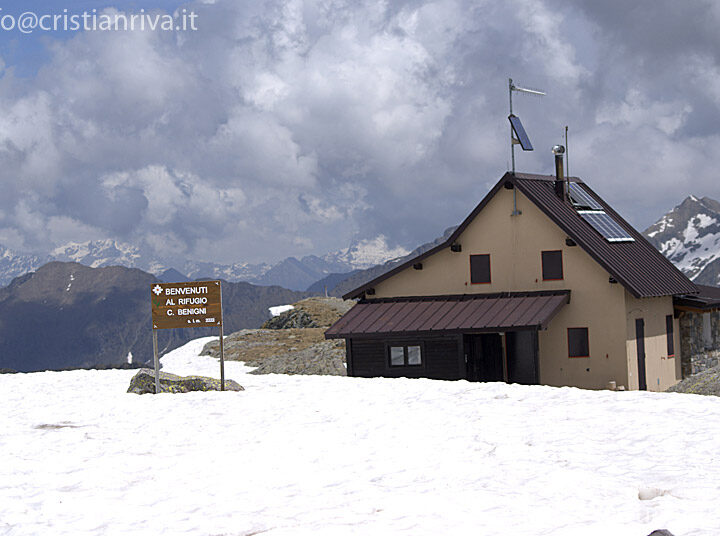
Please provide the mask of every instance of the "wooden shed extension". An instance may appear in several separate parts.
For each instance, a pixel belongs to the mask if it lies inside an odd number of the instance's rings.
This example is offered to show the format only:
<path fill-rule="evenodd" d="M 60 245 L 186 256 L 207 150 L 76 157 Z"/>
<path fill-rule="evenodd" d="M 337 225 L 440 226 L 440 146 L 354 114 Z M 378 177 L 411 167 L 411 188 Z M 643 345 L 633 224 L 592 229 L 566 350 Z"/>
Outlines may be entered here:
<path fill-rule="evenodd" d="M 548 324 L 561 308 L 570 301 L 570 290 L 526 292 L 441 296 L 403 297 L 361 301 L 325 332 L 326 338 L 342 338 L 415 337 L 456 334 L 469 334 L 546 329 Z"/>

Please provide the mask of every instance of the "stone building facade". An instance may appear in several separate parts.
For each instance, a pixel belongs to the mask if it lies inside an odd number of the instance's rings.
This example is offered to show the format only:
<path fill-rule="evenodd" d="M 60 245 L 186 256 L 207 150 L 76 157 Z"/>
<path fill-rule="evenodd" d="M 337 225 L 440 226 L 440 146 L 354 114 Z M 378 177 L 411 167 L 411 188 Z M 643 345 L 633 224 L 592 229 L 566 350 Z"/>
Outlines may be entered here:
<path fill-rule="evenodd" d="M 720 311 L 716 310 L 709 311 L 681 311 L 679 319 L 681 351 L 681 365 L 683 378 L 693 375 L 718 365 L 720 361 Z"/>

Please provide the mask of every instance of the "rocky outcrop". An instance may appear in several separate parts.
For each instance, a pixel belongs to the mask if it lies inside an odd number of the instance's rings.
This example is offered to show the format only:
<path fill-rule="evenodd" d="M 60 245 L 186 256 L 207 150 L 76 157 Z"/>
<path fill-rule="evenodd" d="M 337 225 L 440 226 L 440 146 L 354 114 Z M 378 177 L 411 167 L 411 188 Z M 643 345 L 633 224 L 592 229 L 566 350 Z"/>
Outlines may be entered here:
<path fill-rule="evenodd" d="M 265 322 L 261 328 L 266 329 L 279 329 L 308 328 L 329 327 L 354 306 L 356 302 L 352 300 L 345 301 L 341 299 L 332 297 L 310 297 L 292 304 L 293 308 Z"/>
<path fill-rule="evenodd" d="M 671 387 L 666 391 L 671 392 L 720 396 L 720 366 L 716 366 L 705 371 L 686 378 L 674 386 Z"/>
<path fill-rule="evenodd" d="M 200 376 L 192 376 L 184 377 L 160 371 L 160 392 L 167 393 L 185 393 L 193 391 L 220 391 L 222 382 L 218 379 Z M 155 374 L 153 370 L 149 369 L 142 369 L 132 378 L 127 393 L 141 394 L 155 393 Z M 244 391 L 243 387 L 233 380 L 225 380 L 225 391 Z"/>
<path fill-rule="evenodd" d="M 284 312 L 268 320 L 262 325 L 262 329 L 280 329 L 303 328 L 315 328 L 319 327 L 318 325 L 307 312 L 301 309 L 293 309 Z"/>
<path fill-rule="evenodd" d="M 256 369 L 249 374 L 277 374 L 300 375 L 328 375 L 343 376 L 347 375 L 344 363 L 344 349 L 334 341 L 325 341 L 313 345 L 305 349 L 269 357 Z"/>

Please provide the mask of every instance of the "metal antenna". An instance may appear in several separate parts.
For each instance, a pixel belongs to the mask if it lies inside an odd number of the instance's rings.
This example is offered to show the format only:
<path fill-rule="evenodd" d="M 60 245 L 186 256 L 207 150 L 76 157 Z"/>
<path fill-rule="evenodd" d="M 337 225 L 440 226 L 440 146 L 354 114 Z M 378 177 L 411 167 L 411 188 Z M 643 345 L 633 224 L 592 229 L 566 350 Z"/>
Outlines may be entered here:
<path fill-rule="evenodd" d="M 513 110 L 512 101 L 513 91 L 523 93 L 541 96 L 545 96 L 547 94 L 543 91 L 516 86 L 511 78 L 509 78 L 509 99 L 510 115 L 513 116 Z M 512 124 L 510 132 L 511 136 L 511 149 L 512 169 L 513 175 L 515 172 L 515 159 L 514 148 L 515 144 L 520 142 L 515 138 Z"/>
<path fill-rule="evenodd" d="M 565 129 L 565 149 L 566 147 L 565 158 L 566 162 L 565 166 L 566 174 L 568 178 L 570 177 L 569 166 L 569 159 L 568 152 L 569 154 L 568 143 L 568 127 L 566 124 Z"/>

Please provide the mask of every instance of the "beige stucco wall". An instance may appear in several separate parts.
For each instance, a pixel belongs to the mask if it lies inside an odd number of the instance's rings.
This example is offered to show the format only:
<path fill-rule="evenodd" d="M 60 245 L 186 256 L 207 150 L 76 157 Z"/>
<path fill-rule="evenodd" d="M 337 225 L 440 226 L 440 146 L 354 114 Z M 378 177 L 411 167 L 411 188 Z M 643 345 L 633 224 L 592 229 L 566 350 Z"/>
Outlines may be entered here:
<path fill-rule="evenodd" d="M 641 317 L 644 321 L 647 389 L 651 391 L 663 391 L 678 382 L 681 378 L 681 371 L 679 321 L 674 318 L 674 335 L 675 357 L 668 357 L 667 346 L 666 321 L 666 315 L 673 315 L 673 308 L 672 297 L 636 299 L 630 294 L 626 292 L 626 327 L 628 335 L 627 345 L 627 363 L 629 374 L 629 385 L 631 389 L 638 389 L 638 369 L 637 350 L 635 334 L 635 321 Z"/>
<path fill-rule="evenodd" d="M 375 286 L 375 297 L 477 293 L 571 289 L 571 300 L 551 322 L 548 330 L 539 334 L 540 383 L 559 386 L 568 385 L 594 389 L 605 388 L 609 380 L 614 380 L 619 385 L 628 386 L 628 360 L 625 291 L 622 285 L 609 283 L 609 274 L 578 246 L 567 246 L 565 234 L 529 200 L 517 191 L 517 205 L 522 214 L 512 217 L 513 191 L 502 188 L 458 238 L 463 251 L 455 254 L 447 248 L 424 260 L 422 270 L 407 269 Z M 590 358 L 568 358 L 567 327 L 589 327 Z M 541 254 L 542 250 L 563 250 L 564 279 L 560 281 L 542 281 Z M 490 254 L 492 282 L 488 284 L 470 284 L 469 254 Z"/>

